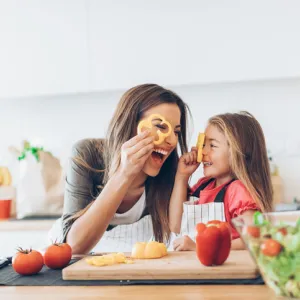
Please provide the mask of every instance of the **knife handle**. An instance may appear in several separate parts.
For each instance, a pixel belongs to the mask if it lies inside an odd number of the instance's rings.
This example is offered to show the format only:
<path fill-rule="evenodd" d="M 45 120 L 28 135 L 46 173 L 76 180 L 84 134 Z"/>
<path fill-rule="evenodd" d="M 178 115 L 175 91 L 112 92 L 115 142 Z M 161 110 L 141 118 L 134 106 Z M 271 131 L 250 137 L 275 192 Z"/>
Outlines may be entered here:
<path fill-rule="evenodd" d="M 4 258 L 0 258 L 0 268 L 2 268 L 10 264 L 10 261 L 8 259 Z"/>

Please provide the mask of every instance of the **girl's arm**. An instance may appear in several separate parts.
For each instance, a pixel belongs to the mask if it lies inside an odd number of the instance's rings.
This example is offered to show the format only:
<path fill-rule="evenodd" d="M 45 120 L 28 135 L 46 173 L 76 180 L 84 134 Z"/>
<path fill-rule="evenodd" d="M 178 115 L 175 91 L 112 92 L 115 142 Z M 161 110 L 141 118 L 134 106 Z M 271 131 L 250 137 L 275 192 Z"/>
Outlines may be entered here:
<path fill-rule="evenodd" d="M 193 147 L 191 152 L 186 153 L 179 158 L 178 166 L 173 189 L 170 201 L 169 208 L 169 224 L 171 232 L 179 233 L 181 228 L 181 223 L 183 211 L 183 202 L 187 201 L 188 195 L 188 182 L 190 177 L 195 171 L 198 167 L 200 163 L 197 163 L 197 148 Z"/>
<path fill-rule="evenodd" d="M 232 240 L 231 249 L 232 250 L 244 250 L 245 248 L 245 246 L 242 240 L 240 239 L 242 238 L 238 238 L 234 240 Z"/>
<path fill-rule="evenodd" d="M 149 132 L 143 132 L 125 143 L 122 148 L 121 159 L 121 163 L 117 172 L 110 178 L 100 194 L 84 214 L 79 217 L 73 224 L 70 229 L 67 236 L 67 241 L 70 245 L 74 254 L 83 254 L 88 252 L 95 246 L 106 230 L 110 221 L 117 210 L 128 190 L 132 182 L 142 169 L 146 161 L 151 154 L 154 147 L 153 141 L 153 137 L 149 136 Z"/>
<path fill-rule="evenodd" d="M 246 247 L 244 243 L 241 238 L 239 238 L 232 240 L 231 250 L 242 250 L 246 249 Z M 245 224 L 251 224 L 253 221 L 253 216 L 256 211 L 254 210 L 248 210 L 241 214 L 245 222 Z"/>
<path fill-rule="evenodd" d="M 174 241 L 173 246 L 174 251 L 196 251 L 196 243 L 188 236 L 186 235 L 179 238 Z"/>

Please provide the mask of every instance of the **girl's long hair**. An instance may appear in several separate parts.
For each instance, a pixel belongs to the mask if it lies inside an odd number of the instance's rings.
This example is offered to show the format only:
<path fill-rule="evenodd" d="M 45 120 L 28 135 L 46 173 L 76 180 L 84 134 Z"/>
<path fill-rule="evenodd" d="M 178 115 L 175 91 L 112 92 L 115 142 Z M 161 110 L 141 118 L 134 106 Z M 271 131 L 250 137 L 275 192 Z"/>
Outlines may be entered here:
<path fill-rule="evenodd" d="M 273 194 L 271 180 L 269 163 L 268 159 L 265 139 L 263 131 L 259 123 L 254 116 L 249 113 L 244 111 L 239 113 L 229 113 L 217 115 L 209 119 L 209 124 L 216 126 L 226 137 L 230 148 L 230 163 L 232 172 L 234 177 L 242 182 L 250 194 L 260 207 L 262 211 L 272 211 L 272 198 Z"/>

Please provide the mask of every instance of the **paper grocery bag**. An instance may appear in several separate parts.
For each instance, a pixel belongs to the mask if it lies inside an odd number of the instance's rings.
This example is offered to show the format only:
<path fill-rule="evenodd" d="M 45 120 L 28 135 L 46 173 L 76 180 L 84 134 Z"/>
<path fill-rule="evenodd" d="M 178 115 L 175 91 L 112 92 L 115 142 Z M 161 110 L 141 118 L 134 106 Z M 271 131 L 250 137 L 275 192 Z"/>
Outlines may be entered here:
<path fill-rule="evenodd" d="M 16 208 L 17 218 L 22 218 L 30 216 L 58 216 L 62 214 L 63 206 L 64 190 L 65 176 L 59 160 L 50 153 L 42 151 L 38 151 L 38 157 L 30 154 L 20 160 L 20 175 L 17 187 Z"/>

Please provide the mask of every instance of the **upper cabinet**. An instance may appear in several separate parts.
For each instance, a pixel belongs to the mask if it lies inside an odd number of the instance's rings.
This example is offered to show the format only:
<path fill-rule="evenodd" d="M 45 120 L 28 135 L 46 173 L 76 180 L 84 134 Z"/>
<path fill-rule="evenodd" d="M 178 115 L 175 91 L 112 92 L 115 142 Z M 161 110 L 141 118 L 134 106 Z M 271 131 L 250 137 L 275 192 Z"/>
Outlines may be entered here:
<path fill-rule="evenodd" d="M 300 3 L 296 1 L 275 1 L 208 1 L 155 0 L 149 1 L 130 0 L 124 1 L 107 1 L 89 0 L 89 30 L 91 85 L 92 90 L 120 88 L 127 88 L 143 82 L 153 82 L 167 85 L 190 84 L 263 79 L 300 76 L 300 20 L 299 15 Z"/>
<path fill-rule="evenodd" d="M 8 0 L 0 2 L 0 98 L 26 96 L 31 96 L 83 92 L 88 91 L 88 69 L 86 1 L 82 0 L 53 0 L 49 1 L 29 0 Z"/>
<path fill-rule="evenodd" d="M 300 76 L 300 20 L 299 16 L 300 2 L 296 0 L 290 0 L 288 4 L 283 0 L 262 1 L 258 0 L 244 1 L 154 0 L 150 1 L 130 0 L 123 1 L 89 0 L 6 0 L 0 2 L 0 97 L 8 97 L 72 93 L 118 89 L 125 89 L 140 83 L 152 82 L 164 85 L 201 84 L 220 82 L 279 78 Z"/>

